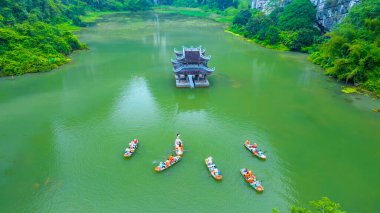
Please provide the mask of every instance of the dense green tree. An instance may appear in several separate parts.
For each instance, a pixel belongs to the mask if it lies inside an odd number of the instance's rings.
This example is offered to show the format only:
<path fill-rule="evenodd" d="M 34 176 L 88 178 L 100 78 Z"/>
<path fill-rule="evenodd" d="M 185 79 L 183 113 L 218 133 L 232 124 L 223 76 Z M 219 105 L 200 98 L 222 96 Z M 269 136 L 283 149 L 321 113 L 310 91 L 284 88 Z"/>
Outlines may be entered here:
<path fill-rule="evenodd" d="M 0 42 L 1 46 L 0 51 L 0 72 L 3 75 L 18 75 L 26 73 L 35 72 L 48 71 L 67 62 L 66 56 L 67 56 L 73 51 L 83 47 L 75 37 L 70 32 L 59 30 L 58 28 L 42 22 L 31 23 L 27 22 L 23 22 L 12 27 L 8 26 L 0 29 Z"/>
<path fill-rule="evenodd" d="M 127 10 L 134 11 L 146 10 L 150 8 L 152 3 L 147 0 L 125 0 L 125 7 Z"/>
<path fill-rule="evenodd" d="M 246 25 L 251 17 L 252 14 L 251 13 L 249 10 L 242 10 L 238 12 L 235 16 L 233 22 L 233 24 L 240 25 Z"/>
<path fill-rule="evenodd" d="M 352 83 L 368 90 L 380 93 L 380 2 L 377 0 L 364 0 L 356 6 L 354 6 L 348 15 L 341 24 L 337 25 L 334 30 L 326 35 L 327 40 L 322 44 L 316 52 L 311 55 L 312 61 L 322 66 L 326 70 L 326 74 L 335 77 L 340 80 Z"/>
<path fill-rule="evenodd" d="M 270 25 L 265 33 L 265 37 L 268 41 L 269 43 L 273 45 L 274 44 L 278 43 L 280 40 L 280 30 L 276 27 L 272 25 L 271 27 Z"/>
<path fill-rule="evenodd" d="M 339 203 L 336 203 L 332 201 L 328 198 L 323 196 L 320 200 L 310 201 L 308 207 L 299 206 L 295 205 L 290 208 L 290 212 L 293 213 L 340 213 L 344 213 L 344 212 L 341 208 Z M 272 208 L 272 213 L 277 213 L 281 212 L 278 209 L 274 208 L 273 210 Z"/>
<path fill-rule="evenodd" d="M 250 36 L 253 37 L 263 40 L 265 39 L 265 34 L 268 29 L 272 24 L 273 26 L 272 20 L 266 15 L 263 12 L 259 11 L 254 11 L 251 18 L 249 20 L 246 27 L 247 27 L 247 32 L 248 30 Z"/>
<path fill-rule="evenodd" d="M 276 7 L 269 15 L 270 18 L 272 19 L 273 23 L 277 25 L 279 20 L 280 15 L 283 13 L 284 9 L 283 7 Z"/>
<path fill-rule="evenodd" d="M 171 4 L 175 6 L 188 7 L 202 7 L 208 9 L 213 9 L 217 11 L 222 11 L 228 8 L 228 7 L 232 7 L 236 8 L 238 4 L 238 0 L 162 0 L 157 2 L 159 2 L 159 4 L 163 4 L 170 5 L 170 2 L 172 2 Z"/>
<path fill-rule="evenodd" d="M 309 0 L 294 0 L 284 8 L 280 7 L 275 8 L 269 15 L 257 10 L 252 10 L 252 14 L 246 23 L 247 12 L 241 11 L 237 14 L 234 20 L 233 25 L 230 29 L 232 31 L 254 39 L 259 43 L 267 45 L 282 45 L 293 51 L 306 51 L 313 47 L 314 43 L 319 40 L 320 32 L 316 26 L 316 10 Z"/>
<path fill-rule="evenodd" d="M 54 25 L 66 22 L 71 22 L 75 25 L 80 26 L 85 26 L 80 17 L 85 14 L 86 10 L 129 10 L 133 11 L 149 9 L 151 5 L 149 0 L 0 0 L 0 76 L 7 75 L 20 75 L 26 73 L 47 71 L 55 68 L 67 62 L 67 57 L 72 51 L 85 48 L 72 33 L 58 28 Z"/>
<path fill-rule="evenodd" d="M 316 10 L 314 6 L 310 1 L 311 0 L 293 0 L 292 2 L 285 7 L 283 12 L 280 14 L 278 23 L 279 27 L 283 30 L 290 31 L 296 31 L 300 29 L 312 29 L 315 27 L 316 21 Z"/>
<path fill-rule="evenodd" d="M 283 31 L 282 36 L 282 43 L 290 49 L 296 51 L 300 51 L 302 47 L 311 46 L 319 35 L 320 35 L 320 31 L 316 27 L 316 12 L 315 8 L 309 0 L 294 0 L 284 8 L 284 11 L 278 15 L 278 27 Z M 272 15 L 273 19 L 275 19 L 276 15 Z"/>
<path fill-rule="evenodd" d="M 313 201 L 310 202 L 311 206 L 318 212 L 331 213 L 341 213 L 345 212 L 340 209 L 340 204 L 332 201 L 327 197 L 323 197 L 323 198 L 319 200 Z"/>
<path fill-rule="evenodd" d="M 217 9 L 224 10 L 229 7 L 237 7 L 238 3 L 238 1 L 230 0 L 206 0 L 206 5 L 211 8 L 215 8 Z"/>

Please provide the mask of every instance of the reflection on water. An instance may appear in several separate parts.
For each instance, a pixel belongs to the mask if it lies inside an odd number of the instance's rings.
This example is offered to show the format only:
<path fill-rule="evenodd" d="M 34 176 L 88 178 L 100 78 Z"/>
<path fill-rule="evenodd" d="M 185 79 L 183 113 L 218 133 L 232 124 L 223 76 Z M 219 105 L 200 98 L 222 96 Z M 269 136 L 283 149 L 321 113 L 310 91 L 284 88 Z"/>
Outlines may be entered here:
<path fill-rule="evenodd" d="M 177 91 L 175 93 L 175 99 L 177 107 L 177 111 L 178 113 L 190 111 L 196 112 L 194 111 L 207 111 L 212 114 L 212 111 L 209 106 L 209 98 L 210 98 L 207 91 L 205 90 L 201 92 L 202 94 L 197 93 L 199 92 Z M 182 90 L 184 89 L 179 89 Z"/>
<path fill-rule="evenodd" d="M 112 109 L 112 117 L 114 121 L 124 120 L 135 125 L 139 127 L 148 125 L 156 123 L 159 116 L 159 112 L 153 96 L 152 95 L 146 81 L 143 77 L 139 77 L 135 76 L 130 79 L 128 83 L 125 87 L 121 89 L 120 95 L 117 97 L 116 102 Z"/>
<path fill-rule="evenodd" d="M 248 43 L 224 32 L 218 23 L 205 20 L 174 15 L 147 14 L 111 14 L 99 25 L 79 33 L 81 39 L 89 45 L 90 50 L 73 56 L 73 62 L 55 72 L 45 74 L 19 77 L 16 81 L 0 81 L 0 127 L 0 205 L 4 212 L 84 212 L 95 211 L 118 212 L 162 212 L 167 211 L 202 212 L 241 212 L 245 211 L 270 212 L 275 207 L 286 213 L 290 205 L 329 196 L 349 210 L 376 212 L 380 194 L 373 188 L 379 188 L 380 173 L 378 168 L 379 156 L 373 151 L 379 148 L 379 132 L 372 129 L 380 129 L 379 118 L 370 110 L 380 103 L 365 97 L 347 96 L 340 93 L 340 86 L 333 82 L 328 82 L 318 68 L 306 61 L 305 55 L 268 50 Z M 216 67 L 216 73 L 210 77 L 211 87 L 203 89 L 176 89 L 170 60 L 174 55 L 173 48 L 200 44 L 206 48 L 213 59 L 210 65 Z M 152 163 L 165 159 L 172 151 L 176 131 L 181 132 L 186 152 L 182 161 L 167 172 L 160 174 L 154 173 Z M 257 195 L 243 180 L 238 170 L 247 166 L 264 182 L 265 192 Z M 203 162 L 204 158 L 212 154 L 225 179 L 220 184 L 212 180 Z M 254 139 L 269 157 L 266 161 L 259 161 L 242 146 L 246 139 Z M 125 147 L 135 137 L 141 139 L 141 145 L 131 159 L 126 160 L 121 156 Z M 355 179 L 363 180 L 361 187 L 362 192 L 358 195 L 351 185 Z M 357 159 L 349 154 L 357 151 L 366 154 Z M 354 174 L 342 178 L 341 174 Z"/>
<path fill-rule="evenodd" d="M 154 22 L 153 42 L 154 47 L 159 48 L 159 56 L 160 56 L 159 60 L 167 60 L 168 55 L 167 46 L 167 39 L 165 31 L 160 29 L 160 23 L 159 16 L 156 14 L 155 13 L 153 22 Z"/>

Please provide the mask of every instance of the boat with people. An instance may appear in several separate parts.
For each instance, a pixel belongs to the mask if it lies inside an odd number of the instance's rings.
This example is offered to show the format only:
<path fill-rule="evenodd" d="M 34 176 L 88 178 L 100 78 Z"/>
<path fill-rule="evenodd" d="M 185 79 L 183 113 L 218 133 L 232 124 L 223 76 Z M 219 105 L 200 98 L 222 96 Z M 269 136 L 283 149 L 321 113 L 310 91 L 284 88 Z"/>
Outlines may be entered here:
<path fill-rule="evenodd" d="M 182 156 L 184 151 L 183 147 L 183 143 L 179 137 L 181 136 L 177 133 L 177 137 L 174 144 L 174 150 L 177 156 Z"/>
<path fill-rule="evenodd" d="M 247 168 L 244 168 L 240 170 L 240 171 L 246 182 L 250 184 L 249 185 L 257 191 L 260 192 L 264 191 L 264 187 L 262 186 L 261 181 L 257 180 L 255 175 L 252 172 L 252 171 Z"/>
<path fill-rule="evenodd" d="M 213 158 L 211 156 L 205 159 L 205 163 L 208 169 L 215 180 L 222 180 L 222 176 L 220 171 L 213 162 Z"/>
<path fill-rule="evenodd" d="M 124 157 L 128 158 L 128 157 L 132 156 L 132 155 L 135 151 L 137 149 L 138 143 L 139 141 L 137 139 L 133 139 L 135 140 L 130 141 L 129 146 L 125 149 L 124 153 Z"/>
<path fill-rule="evenodd" d="M 258 147 L 256 143 L 251 144 L 249 140 L 246 140 L 245 144 L 244 144 L 247 149 L 253 154 L 259 158 L 262 159 L 266 159 L 266 155 L 264 155 L 264 152 L 258 149 Z"/>
<path fill-rule="evenodd" d="M 170 167 L 172 166 L 180 160 L 181 158 L 180 156 L 176 156 L 170 155 L 168 159 L 166 161 L 162 162 L 160 162 L 158 166 L 155 167 L 155 171 L 159 172 L 165 170 Z"/>

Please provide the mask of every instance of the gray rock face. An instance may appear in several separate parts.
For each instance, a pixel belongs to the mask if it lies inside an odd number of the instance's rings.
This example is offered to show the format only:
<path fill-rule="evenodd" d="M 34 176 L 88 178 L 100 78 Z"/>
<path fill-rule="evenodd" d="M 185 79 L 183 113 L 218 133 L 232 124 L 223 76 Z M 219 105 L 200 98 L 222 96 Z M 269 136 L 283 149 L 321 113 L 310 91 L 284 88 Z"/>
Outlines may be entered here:
<path fill-rule="evenodd" d="M 317 12 L 316 17 L 318 26 L 324 31 L 329 31 L 338 23 L 345 17 L 352 7 L 352 6 L 356 4 L 361 0 L 309 0 L 316 6 Z M 251 0 L 251 7 L 262 11 L 268 14 L 277 6 L 284 7 L 292 1 L 290 0 L 280 0 L 276 1 L 270 0 Z"/>

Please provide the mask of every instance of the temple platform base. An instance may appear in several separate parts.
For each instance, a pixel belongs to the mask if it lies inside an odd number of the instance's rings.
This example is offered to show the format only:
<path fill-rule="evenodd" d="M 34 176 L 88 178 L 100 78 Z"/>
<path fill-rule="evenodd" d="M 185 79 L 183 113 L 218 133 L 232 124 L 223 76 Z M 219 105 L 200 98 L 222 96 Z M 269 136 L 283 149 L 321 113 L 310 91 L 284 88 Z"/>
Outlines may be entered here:
<path fill-rule="evenodd" d="M 191 88 L 191 85 L 189 81 L 183 80 L 176 80 L 176 87 L 181 88 Z M 196 88 L 203 87 L 209 87 L 209 82 L 206 78 L 205 80 L 199 81 L 194 81 L 194 85 Z"/>

